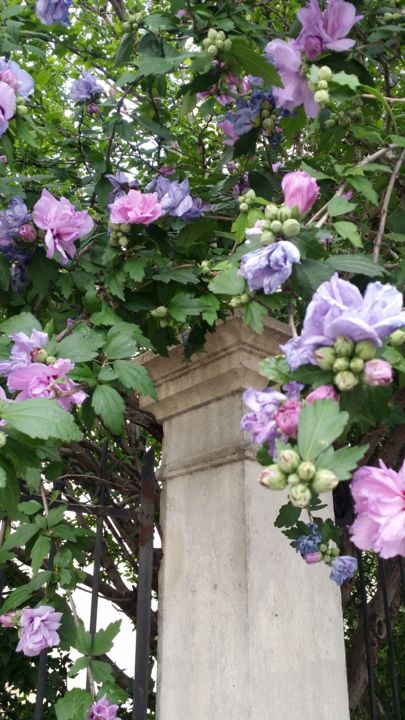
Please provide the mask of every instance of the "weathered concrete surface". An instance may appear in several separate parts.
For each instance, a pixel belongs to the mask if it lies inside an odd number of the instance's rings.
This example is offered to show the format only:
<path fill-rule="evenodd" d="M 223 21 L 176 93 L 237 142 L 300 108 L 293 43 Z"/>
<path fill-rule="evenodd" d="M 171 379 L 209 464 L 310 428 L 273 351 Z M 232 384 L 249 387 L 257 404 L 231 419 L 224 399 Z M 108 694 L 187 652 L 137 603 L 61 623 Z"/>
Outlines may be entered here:
<path fill-rule="evenodd" d="M 239 427 L 243 411 L 242 392 L 249 385 L 261 387 L 266 383 L 257 371 L 259 359 L 278 352 L 278 344 L 287 340 L 286 327 L 272 320 L 261 337 L 249 332 L 237 318 L 223 325 L 209 338 L 206 350 L 189 364 L 181 364 L 181 349 L 172 350 L 169 358 L 142 357 L 157 384 L 159 402 L 142 404 L 164 422 L 165 437 L 161 476 L 165 481 L 163 499 L 164 558 L 160 575 L 160 623 L 158 685 L 158 719 L 165 720 L 349 720 L 340 596 L 325 567 L 306 566 L 273 523 L 284 493 L 273 493 L 256 483 L 259 470 L 254 451 Z"/>

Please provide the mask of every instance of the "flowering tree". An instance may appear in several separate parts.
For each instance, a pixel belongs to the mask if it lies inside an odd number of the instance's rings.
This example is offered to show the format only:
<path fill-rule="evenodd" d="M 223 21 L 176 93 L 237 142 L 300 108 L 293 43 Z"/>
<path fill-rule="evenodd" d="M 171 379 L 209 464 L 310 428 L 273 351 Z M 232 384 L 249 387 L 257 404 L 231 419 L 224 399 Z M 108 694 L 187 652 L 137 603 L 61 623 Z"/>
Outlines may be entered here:
<path fill-rule="evenodd" d="M 127 681 L 106 657 L 119 626 L 115 623 L 91 638 L 78 616 L 71 596 L 78 584 L 92 585 L 86 570 L 94 549 L 94 532 L 83 514 L 94 493 L 104 444 L 111 469 L 107 495 L 112 504 L 129 507 L 139 501 L 139 470 L 144 444 L 161 440 L 160 425 L 139 410 L 136 395 L 156 396 L 151 378 L 132 358 L 148 348 L 162 354 L 181 340 L 186 358 L 203 348 L 205 335 L 238 309 L 247 325 L 261 334 L 268 314 L 290 324 L 291 338 L 276 357 L 262 361 L 263 390 L 246 389 L 242 427 L 257 445 L 263 486 L 280 492 L 281 508 L 276 524 L 307 563 L 326 563 L 332 580 L 342 586 L 356 571 L 355 547 L 378 552 L 385 559 L 405 554 L 405 473 L 400 439 L 404 424 L 405 322 L 403 304 L 405 216 L 401 204 L 404 154 L 400 27 L 403 19 L 394 2 L 310 1 L 299 9 L 296 2 L 153 0 L 114 0 L 97 3 L 64 0 L 10 1 L 1 10 L 0 111 L 0 289 L 2 305 L 0 328 L 0 462 L 1 564 L 5 589 L 1 620 L 7 649 L 7 672 L 15 665 L 2 706 L 28 708 L 36 658 L 42 650 L 59 646 L 62 653 L 50 660 L 53 682 L 46 704 L 47 718 L 109 720 L 126 716 Z M 134 518 L 106 523 L 101 591 L 132 617 L 136 595 L 129 586 L 137 574 L 137 526 Z M 356 518 L 349 535 L 319 515 L 323 493 L 332 491 L 347 506 L 350 483 Z M 87 667 L 91 692 L 65 690 L 66 664 L 72 677 Z M 73 667 L 66 654 L 72 646 L 82 654 Z M 75 520 L 65 513 L 69 504 L 78 509 Z"/>

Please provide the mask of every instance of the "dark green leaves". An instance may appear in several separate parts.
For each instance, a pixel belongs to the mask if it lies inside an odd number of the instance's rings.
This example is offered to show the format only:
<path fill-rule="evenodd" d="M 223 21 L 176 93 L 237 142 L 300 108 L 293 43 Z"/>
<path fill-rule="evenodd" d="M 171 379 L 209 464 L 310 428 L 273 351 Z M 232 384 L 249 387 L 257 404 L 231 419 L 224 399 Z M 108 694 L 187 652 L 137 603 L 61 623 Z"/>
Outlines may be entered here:
<path fill-rule="evenodd" d="M 107 385 L 99 385 L 95 390 L 92 399 L 92 406 L 97 415 L 100 415 L 105 425 L 112 433 L 117 435 L 121 433 L 123 426 L 125 405 L 123 400 L 117 391 L 113 388 Z"/>
<path fill-rule="evenodd" d="M 153 382 L 149 375 L 149 374 L 145 367 L 132 361 L 118 360 L 115 361 L 113 366 L 118 378 L 124 387 L 129 390 L 134 390 L 143 395 L 150 396 L 157 401 L 157 397 Z"/>
<path fill-rule="evenodd" d="M 269 63 L 262 54 L 260 54 L 248 46 L 243 40 L 238 39 L 232 41 L 232 46 L 229 55 L 238 61 L 243 69 L 249 74 L 260 77 L 264 80 L 266 84 L 279 86 L 282 84 L 278 74 L 274 66 Z"/>
<path fill-rule="evenodd" d="M 238 268 L 234 267 L 230 267 L 219 272 L 219 274 L 210 282 L 208 286 L 211 291 L 216 294 L 220 294 L 235 295 L 243 293 L 245 286 L 245 281 L 238 273 Z"/>
<path fill-rule="evenodd" d="M 339 480 L 344 481 L 350 479 L 353 471 L 356 467 L 368 449 L 368 445 L 362 446 L 346 447 L 336 450 L 330 447 L 317 458 L 317 468 L 329 469 L 334 473 Z"/>
<path fill-rule="evenodd" d="M 71 414 L 62 409 L 55 400 L 39 399 L 30 399 L 19 403 L 9 404 L 4 403 L 1 408 L 0 413 L 1 417 L 7 422 L 8 427 L 12 428 L 33 438 L 38 438 L 43 439 L 54 438 L 68 442 L 71 440 L 80 440 L 81 434 Z"/>
<path fill-rule="evenodd" d="M 313 461 L 337 439 L 343 432 L 350 416 L 345 412 L 340 412 L 338 403 L 331 400 L 318 400 L 312 404 L 304 406 L 301 411 L 299 421 L 297 442 L 300 455 L 305 460 Z"/>

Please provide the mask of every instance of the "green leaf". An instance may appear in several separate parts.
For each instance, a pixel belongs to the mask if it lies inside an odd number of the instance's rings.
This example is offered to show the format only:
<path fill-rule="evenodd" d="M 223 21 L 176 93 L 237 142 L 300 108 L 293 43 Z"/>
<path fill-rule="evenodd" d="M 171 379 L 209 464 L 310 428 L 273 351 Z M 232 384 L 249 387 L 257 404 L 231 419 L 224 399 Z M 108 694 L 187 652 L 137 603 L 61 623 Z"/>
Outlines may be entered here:
<path fill-rule="evenodd" d="M 320 284 L 329 279 L 333 273 L 332 269 L 323 261 L 306 258 L 294 267 L 294 277 L 302 293 L 306 299 L 311 299 L 314 292 L 316 291 Z"/>
<path fill-rule="evenodd" d="M 144 366 L 131 361 L 122 360 L 114 361 L 114 369 L 117 374 L 118 378 L 125 388 L 135 390 L 139 393 L 157 400 L 156 390 L 155 389 L 154 384 L 147 370 Z"/>
<path fill-rule="evenodd" d="M 43 535 L 40 535 L 35 542 L 31 550 L 30 556 L 32 563 L 32 570 L 35 575 L 40 569 L 45 558 L 49 556 L 51 544 L 50 538 Z"/>
<path fill-rule="evenodd" d="M 24 523 L 19 526 L 16 531 L 9 535 L 3 545 L 4 549 L 8 550 L 12 549 L 16 547 L 20 547 L 24 546 L 38 533 L 40 529 L 38 525 L 31 523 Z"/>
<path fill-rule="evenodd" d="M 239 242 L 243 241 L 245 236 L 245 232 L 249 224 L 248 213 L 240 213 L 234 221 L 231 227 L 231 231 L 235 234 L 235 239 Z M 254 221 L 252 224 L 254 225 Z"/>
<path fill-rule="evenodd" d="M 350 479 L 353 471 L 365 454 L 369 446 L 364 444 L 364 446 L 344 447 L 335 451 L 333 448 L 329 448 L 318 457 L 316 464 L 317 468 L 329 469 L 335 474 L 340 481 L 342 481 Z"/>
<path fill-rule="evenodd" d="M 130 258 L 126 260 L 123 266 L 123 269 L 129 276 L 134 282 L 141 282 L 145 274 L 145 269 L 146 261 L 138 258 Z"/>
<path fill-rule="evenodd" d="M 373 262 L 373 261 L 370 257 L 363 255 L 332 255 L 324 263 L 333 270 L 341 272 L 346 272 L 356 274 L 361 274 L 370 277 L 378 277 L 384 275 L 386 272 L 383 267 Z"/>
<path fill-rule="evenodd" d="M 0 257 L 0 287 L 4 290 L 8 290 L 10 283 L 11 276 L 10 271 L 10 266 L 8 261 L 6 257 L 1 254 Z"/>
<path fill-rule="evenodd" d="M 331 400 L 319 400 L 310 405 L 304 405 L 301 411 L 299 420 L 297 441 L 299 453 L 304 460 L 313 461 L 330 445 L 341 435 L 349 418 L 349 414 L 345 412 L 340 412 L 338 404 Z"/>
<path fill-rule="evenodd" d="M 72 689 L 56 702 L 55 707 L 55 711 L 57 720 L 84 720 L 88 710 L 93 702 L 93 699 L 91 695 L 83 690 L 79 689 Z"/>
<path fill-rule="evenodd" d="M 349 183 L 353 188 L 364 196 L 368 200 L 374 205 L 378 205 L 379 201 L 378 196 L 371 183 L 367 178 L 358 176 L 354 177 L 350 175 L 347 179 Z"/>
<path fill-rule="evenodd" d="M 92 325 L 99 326 L 112 326 L 116 323 L 120 321 L 119 317 L 111 307 L 103 303 L 101 310 L 92 314 L 90 317 L 90 321 Z"/>
<path fill-rule="evenodd" d="M 55 438 L 68 442 L 71 440 L 80 440 L 82 436 L 71 414 L 62 409 L 55 400 L 41 399 L 31 399 L 17 403 L 8 404 L 1 408 L 0 414 L 9 427 L 27 435 L 32 438 L 38 438 L 42 439 Z"/>
<path fill-rule="evenodd" d="M 336 73 L 334 73 L 331 82 L 332 82 L 341 86 L 347 86 L 354 90 L 361 84 L 357 76 L 353 74 L 348 74 L 343 71 Z"/>
<path fill-rule="evenodd" d="M 164 270 L 152 276 L 154 280 L 155 279 L 159 281 L 164 283 L 168 283 L 172 281 L 176 282 L 180 284 L 193 284 L 198 283 L 198 277 L 194 270 L 190 268 L 182 268 L 178 269 L 174 268 L 170 270 Z"/>
<path fill-rule="evenodd" d="M 394 135 L 389 135 L 388 138 L 393 145 L 400 147 L 405 148 L 405 136 L 401 136 L 393 134 Z"/>
<path fill-rule="evenodd" d="M 328 211 L 329 215 L 333 217 L 342 215 L 350 212 L 356 208 L 356 204 L 350 202 L 346 199 L 342 197 L 336 197 L 331 199 L 328 204 Z"/>
<path fill-rule="evenodd" d="M 94 392 L 92 399 L 92 406 L 97 414 L 101 416 L 106 427 L 114 434 L 119 435 L 123 428 L 125 405 L 124 401 L 116 390 L 107 385 L 99 385 Z"/>
<path fill-rule="evenodd" d="M 236 59 L 247 73 L 262 78 L 266 84 L 280 86 L 282 85 L 280 78 L 274 66 L 269 63 L 262 54 L 258 53 L 247 45 L 243 40 L 237 39 L 232 39 L 232 49 L 226 54 Z"/>
<path fill-rule="evenodd" d="M 113 682 L 112 669 L 109 663 L 96 660 L 93 659 L 91 662 L 91 668 L 93 676 L 95 682 L 100 683 Z"/>
<path fill-rule="evenodd" d="M 23 502 L 18 504 L 18 510 L 24 514 L 28 516 L 34 515 L 38 512 L 43 510 L 42 504 L 34 500 Z"/>
<path fill-rule="evenodd" d="M 185 322 L 188 316 L 197 316 L 204 312 L 205 308 L 204 300 L 193 296 L 191 294 L 184 292 L 177 292 L 168 305 L 168 312 L 174 319 L 180 322 Z"/>
<path fill-rule="evenodd" d="M 118 620 L 112 623 L 111 623 L 104 629 L 98 631 L 95 635 L 93 640 L 92 651 L 92 655 L 102 655 L 109 652 L 113 646 L 114 639 L 120 630 L 121 624 L 121 620 Z"/>
<path fill-rule="evenodd" d="M 89 664 L 89 658 L 85 656 L 77 659 L 70 668 L 68 673 L 68 677 L 74 677 L 82 670 L 87 668 Z"/>
<path fill-rule="evenodd" d="M 264 325 L 263 320 L 267 316 L 268 312 L 266 308 L 256 302 L 251 302 L 243 307 L 243 321 L 255 332 L 259 334 L 263 333 L 264 329 Z"/>
<path fill-rule="evenodd" d="M 259 372 L 270 380 L 278 384 L 288 383 L 291 379 L 291 374 L 286 359 L 280 356 L 274 357 L 274 356 L 263 359 L 259 364 Z"/>
<path fill-rule="evenodd" d="M 47 521 L 47 525 L 50 529 L 62 522 L 66 509 L 65 505 L 60 505 L 51 509 L 48 514 L 46 519 Z"/>
<path fill-rule="evenodd" d="M 339 221 L 335 223 L 334 222 L 333 226 L 339 236 L 350 241 L 354 247 L 362 248 L 363 244 L 357 228 L 355 224 L 351 222 L 345 221 Z"/>
<path fill-rule="evenodd" d="M 214 278 L 210 282 L 208 286 L 209 290 L 216 294 L 237 295 L 243 293 L 245 286 L 245 281 L 238 273 L 238 268 L 234 267 L 224 269 Z"/>
<path fill-rule="evenodd" d="M 133 49 L 134 41 L 134 37 L 133 33 L 129 33 L 124 35 L 118 48 L 114 61 L 114 66 L 117 67 L 129 61 L 131 57 Z"/>
<path fill-rule="evenodd" d="M 82 325 L 78 330 L 64 338 L 61 342 L 57 344 L 56 349 L 57 356 L 63 358 L 67 358 L 75 362 L 84 362 L 89 361 L 97 357 L 99 348 L 103 345 L 104 339 L 102 332 L 92 330 Z"/>
<path fill-rule="evenodd" d="M 290 527 L 294 525 L 298 520 L 301 513 L 301 509 L 294 506 L 290 502 L 287 504 L 282 506 L 279 511 L 278 515 L 274 523 L 276 527 L 280 528 L 285 527 Z"/>
<path fill-rule="evenodd" d="M 104 347 L 103 351 L 106 357 L 111 360 L 127 358 L 131 358 L 137 354 L 140 345 L 148 347 L 148 340 L 142 334 L 139 327 L 134 324 L 121 323 L 112 327 L 107 336 L 107 341 Z"/>
<path fill-rule="evenodd" d="M 41 326 L 37 319 L 29 312 L 23 312 L 18 315 L 13 316 L 0 323 L 0 331 L 5 333 L 8 335 L 19 332 L 23 332 L 30 335 L 33 329 L 42 330 Z"/>

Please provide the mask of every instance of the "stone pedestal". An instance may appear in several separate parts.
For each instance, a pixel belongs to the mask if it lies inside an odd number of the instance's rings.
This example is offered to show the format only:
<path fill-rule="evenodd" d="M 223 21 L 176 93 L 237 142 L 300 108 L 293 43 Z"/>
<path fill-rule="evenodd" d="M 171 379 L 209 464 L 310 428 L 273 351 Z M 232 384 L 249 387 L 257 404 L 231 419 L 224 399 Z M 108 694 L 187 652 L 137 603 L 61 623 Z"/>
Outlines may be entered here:
<path fill-rule="evenodd" d="M 239 428 L 243 412 L 242 391 L 248 386 L 264 387 L 266 381 L 258 372 L 258 363 L 264 356 L 279 353 L 278 345 L 289 337 L 286 326 L 270 320 L 263 335 L 255 335 L 237 318 L 219 326 L 215 334 L 209 337 L 205 351 L 185 365 L 180 347 L 172 350 L 168 359 L 146 354 L 142 359 L 156 383 L 159 403 L 144 401 L 143 405 L 164 422 L 164 449 L 160 477 L 165 480 L 162 502 L 163 562 L 160 574 L 158 693 L 158 720 L 349 720 L 340 594 L 324 566 L 307 566 L 273 523 L 280 505 L 285 501 L 284 493 L 272 492 L 257 484 L 260 467 L 255 460 L 255 450 Z"/>

